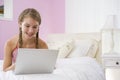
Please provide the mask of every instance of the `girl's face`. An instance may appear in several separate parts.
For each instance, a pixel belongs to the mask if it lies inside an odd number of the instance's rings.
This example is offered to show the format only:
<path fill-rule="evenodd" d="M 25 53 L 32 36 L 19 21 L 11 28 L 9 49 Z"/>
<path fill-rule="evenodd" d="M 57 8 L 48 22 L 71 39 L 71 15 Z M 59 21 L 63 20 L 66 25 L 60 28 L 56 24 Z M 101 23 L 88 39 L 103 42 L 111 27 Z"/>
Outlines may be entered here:
<path fill-rule="evenodd" d="M 29 39 L 30 39 L 36 36 L 37 31 L 38 33 L 39 27 L 39 22 L 30 17 L 26 17 L 26 19 L 25 17 L 23 21 L 20 25 L 20 26 L 22 29 L 22 34 L 24 38 Z"/>

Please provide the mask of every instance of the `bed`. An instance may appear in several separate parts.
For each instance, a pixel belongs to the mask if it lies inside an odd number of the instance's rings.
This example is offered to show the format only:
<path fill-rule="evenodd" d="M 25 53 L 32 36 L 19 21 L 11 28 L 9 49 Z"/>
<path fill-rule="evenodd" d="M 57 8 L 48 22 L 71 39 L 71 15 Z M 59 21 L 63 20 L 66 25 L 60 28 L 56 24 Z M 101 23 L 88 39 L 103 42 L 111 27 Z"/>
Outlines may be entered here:
<path fill-rule="evenodd" d="M 59 50 L 59 53 L 57 61 L 55 67 L 56 67 L 53 73 L 49 74 L 33 74 L 19 75 L 15 75 L 12 71 L 4 72 L 2 70 L 2 65 L 3 61 L 1 59 L 0 64 L 0 80 L 105 80 L 104 70 L 101 63 L 101 57 L 100 59 L 101 51 L 101 40 L 100 33 L 79 33 L 77 34 L 52 34 L 48 35 L 47 40 L 47 42 L 49 49 L 55 49 Z"/>

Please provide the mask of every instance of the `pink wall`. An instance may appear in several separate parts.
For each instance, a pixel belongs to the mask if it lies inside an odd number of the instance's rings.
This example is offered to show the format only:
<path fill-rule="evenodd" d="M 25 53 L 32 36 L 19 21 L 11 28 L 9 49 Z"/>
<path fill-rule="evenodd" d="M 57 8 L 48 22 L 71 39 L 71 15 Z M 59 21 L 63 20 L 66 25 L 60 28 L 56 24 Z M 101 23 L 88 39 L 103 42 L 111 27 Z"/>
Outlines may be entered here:
<path fill-rule="evenodd" d="M 65 0 L 13 0 L 13 20 L 11 21 L 0 21 L 0 37 L 1 35 L 0 42 L 0 59 L 3 59 L 4 49 L 4 45 L 7 39 L 8 39 L 13 36 L 13 35 L 18 33 L 18 28 L 17 19 L 21 11 L 22 11 L 27 8 L 31 7 L 36 9 L 40 12 L 42 19 L 42 24 L 40 26 L 40 37 L 42 37 L 42 39 L 46 40 L 46 36 L 51 33 L 64 33 L 65 31 Z"/>
<path fill-rule="evenodd" d="M 3 0 L 0 0 L 0 6 L 4 4 Z"/>

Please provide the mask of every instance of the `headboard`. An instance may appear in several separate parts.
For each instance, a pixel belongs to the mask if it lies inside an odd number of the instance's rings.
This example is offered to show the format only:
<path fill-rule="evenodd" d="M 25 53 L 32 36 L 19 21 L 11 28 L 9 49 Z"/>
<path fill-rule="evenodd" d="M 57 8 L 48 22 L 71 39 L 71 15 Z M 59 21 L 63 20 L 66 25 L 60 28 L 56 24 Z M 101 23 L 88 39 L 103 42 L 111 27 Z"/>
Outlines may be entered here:
<path fill-rule="evenodd" d="M 99 47 L 97 51 L 97 53 L 95 57 L 100 64 L 101 62 L 101 34 L 96 32 L 94 33 L 68 33 L 70 34 L 66 33 L 61 33 L 49 34 L 47 37 L 47 43 L 55 43 L 57 41 L 63 41 L 67 39 L 88 39 L 86 38 L 90 39 L 93 39 L 97 41 L 99 45 L 98 44 Z"/>

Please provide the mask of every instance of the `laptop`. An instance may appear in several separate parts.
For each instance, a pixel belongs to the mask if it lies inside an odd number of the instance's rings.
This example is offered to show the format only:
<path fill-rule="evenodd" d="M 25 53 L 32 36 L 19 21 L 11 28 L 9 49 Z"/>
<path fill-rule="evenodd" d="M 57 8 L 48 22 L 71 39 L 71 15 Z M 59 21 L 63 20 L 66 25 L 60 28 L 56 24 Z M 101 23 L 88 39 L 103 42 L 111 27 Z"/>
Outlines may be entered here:
<path fill-rule="evenodd" d="M 17 74 L 35 74 L 48 73 L 52 73 L 55 67 L 56 62 L 58 53 L 58 50 L 41 49 L 30 49 L 24 48 L 20 48 L 19 47 L 18 52 L 16 59 L 15 68 L 14 73 Z"/>

